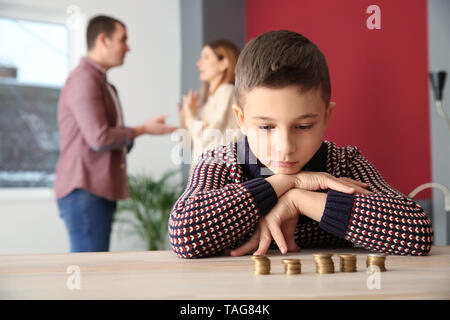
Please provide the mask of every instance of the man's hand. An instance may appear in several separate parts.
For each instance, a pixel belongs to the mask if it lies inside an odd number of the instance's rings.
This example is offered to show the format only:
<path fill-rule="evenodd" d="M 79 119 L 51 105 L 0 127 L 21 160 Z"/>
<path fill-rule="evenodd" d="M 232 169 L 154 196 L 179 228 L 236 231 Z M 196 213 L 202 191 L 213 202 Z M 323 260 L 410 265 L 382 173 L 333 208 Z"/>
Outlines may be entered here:
<path fill-rule="evenodd" d="M 290 192 L 288 192 L 280 198 L 278 202 L 272 210 L 258 222 L 258 226 L 250 240 L 237 249 L 231 251 L 231 256 L 239 256 L 247 254 L 251 252 L 262 255 L 266 253 L 270 246 L 273 238 L 283 254 L 289 251 L 299 251 L 300 249 L 296 244 L 294 240 L 294 234 L 298 218 L 298 212 L 292 201 Z"/>
<path fill-rule="evenodd" d="M 157 135 L 160 135 L 172 133 L 173 131 L 177 129 L 177 127 L 165 124 L 165 120 L 167 117 L 167 115 L 162 115 L 160 116 L 148 119 L 145 123 L 143 127 L 145 131 L 145 133 Z"/>
<path fill-rule="evenodd" d="M 350 179 L 345 177 L 341 178 L 337 178 L 327 173 L 323 172 L 301 172 L 294 175 L 296 179 L 295 182 L 295 188 L 311 191 L 314 191 L 330 189 L 350 194 L 357 193 L 368 194 L 373 193 L 367 190 L 368 185 L 362 182 Z"/>

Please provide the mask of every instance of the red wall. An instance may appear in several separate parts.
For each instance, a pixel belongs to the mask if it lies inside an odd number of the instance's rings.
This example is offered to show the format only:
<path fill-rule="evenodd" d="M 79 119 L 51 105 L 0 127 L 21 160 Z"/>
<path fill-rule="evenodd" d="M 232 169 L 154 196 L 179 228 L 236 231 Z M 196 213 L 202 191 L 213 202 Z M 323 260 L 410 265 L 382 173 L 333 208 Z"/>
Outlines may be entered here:
<path fill-rule="evenodd" d="M 325 138 L 334 141 L 339 145 L 356 145 L 369 160 L 373 163 L 392 186 L 407 194 L 417 186 L 431 180 L 428 80 L 427 33 L 427 11 L 426 0 L 374 0 L 246 0 L 246 15 L 247 41 L 262 33 L 271 30 L 288 29 L 303 34 L 316 44 L 326 56 L 330 71 L 332 90 L 332 99 L 337 105 Z M 369 30 L 366 26 L 366 20 L 371 15 L 366 13 L 367 6 L 377 4 L 381 10 L 381 30 Z M 424 192 L 418 195 L 429 199 L 432 194 Z"/>

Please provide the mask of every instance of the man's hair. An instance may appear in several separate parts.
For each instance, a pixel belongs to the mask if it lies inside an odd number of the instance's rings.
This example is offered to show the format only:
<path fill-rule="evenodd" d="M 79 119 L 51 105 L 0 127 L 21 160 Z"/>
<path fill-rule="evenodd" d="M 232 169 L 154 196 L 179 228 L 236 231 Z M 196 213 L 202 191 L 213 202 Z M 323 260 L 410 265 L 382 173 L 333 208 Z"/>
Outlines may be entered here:
<path fill-rule="evenodd" d="M 87 44 L 88 50 L 92 49 L 99 34 L 104 33 L 107 37 L 111 37 L 115 30 L 116 23 L 120 24 L 125 28 L 126 28 L 125 24 L 119 20 L 108 16 L 99 15 L 94 17 L 89 21 L 87 29 Z"/>
<path fill-rule="evenodd" d="M 300 34 L 286 30 L 281 30 L 264 33 L 249 42 L 244 48 L 239 57 L 236 67 L 235 92 L 238 103 L 241 107 L 246 93 L 257 87 L 276 88 L 281 88 L 297 84 L 302 92 L 306 92 L 314 88 L 320 88 L 322 97 L 327 107 L 331 97 L 331 87 L 329 73 L 327 63 L 323 54 L 314 43 Z"/>

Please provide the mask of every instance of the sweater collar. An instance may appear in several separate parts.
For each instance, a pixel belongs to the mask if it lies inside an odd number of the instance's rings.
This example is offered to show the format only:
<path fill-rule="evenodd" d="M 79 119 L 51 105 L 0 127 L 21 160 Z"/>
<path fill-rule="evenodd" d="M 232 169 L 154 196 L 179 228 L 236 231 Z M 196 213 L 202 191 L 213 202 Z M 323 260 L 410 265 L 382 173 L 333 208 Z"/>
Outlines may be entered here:
<path fill-rule="evenodd" d="M 244 174 L 251 179 L 262 177 L 263 178 L 273 175 L 272 171 L 259 161 L 250 149 L 248 142 L 247 136 L 245 136 L 243 141 L 237 142 L 237 156 L 238 164 L 243 165 L 244 170 Z M 326 170 L 326 162 L 327 146 L 325 142 L 322 142 L 322 144 L 317 152 L 303 168 L 302 171 L 325 172 Z"/>

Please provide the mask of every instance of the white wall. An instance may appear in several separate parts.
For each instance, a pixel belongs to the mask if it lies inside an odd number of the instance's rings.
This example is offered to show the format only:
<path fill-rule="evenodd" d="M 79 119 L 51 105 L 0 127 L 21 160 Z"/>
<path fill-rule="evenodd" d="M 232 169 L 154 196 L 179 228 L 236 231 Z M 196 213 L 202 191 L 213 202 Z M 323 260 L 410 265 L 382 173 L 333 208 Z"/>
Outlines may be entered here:
<path fill-rule="evenodd" d="M 131 50 L 126 57 L 124 65 L 108 72 L 108 79 L 118 88 L 124 112 L 125 121 L 128 126 L 135 126 L 143 123 L 146 118 L 165 113 L 169 115 L 168 123 L 177 124 L 176 104 L 179 99 L 180 87 L 180 67 L 181 55 L 180 32 L 180 7 L 179 0 L 130 0 L 126 1 L 110 0 L 42 0 L 38 2 L 31 0 L 0 0 L 0 14 L 15 11 L 24 11 L 26 16 L 55 17 L 65 20 L 69 17 L 67 10 L 70 5 L 77 5 L 88 19 L 97 14 L 111 15 L 126 23 Z M 25 190 L 0 190 L 0 254 L 31 253 L 56 253 L 69 251 L 69 244 L 64 224 L 59 216 L 52 190 Z M 178 167 L 171 160 L 171 151 L 175 144 L 169 136 L 154 137 L 144 136 L 137 139 L 133 150 L 128 158 L 128 173 L 147 173 L 159 177 L 164 171 Z M 146 246 L 136 238 L 119 237 L 116 227 L 112 234 L 111 251 L 132 250 L 142 250 Z M 83 31 L 78 40 L 79 50 L 85 48 Z"/>

